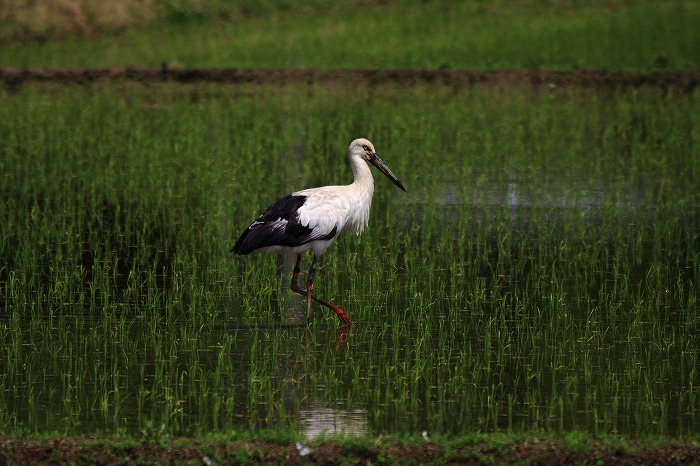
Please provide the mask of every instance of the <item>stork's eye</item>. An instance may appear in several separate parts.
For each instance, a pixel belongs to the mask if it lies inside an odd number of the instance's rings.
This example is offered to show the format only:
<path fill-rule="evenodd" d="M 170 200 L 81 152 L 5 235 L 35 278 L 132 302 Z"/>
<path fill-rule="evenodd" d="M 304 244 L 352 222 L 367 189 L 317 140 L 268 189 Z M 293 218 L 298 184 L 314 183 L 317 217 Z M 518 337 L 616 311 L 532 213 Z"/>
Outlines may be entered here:
<path fill-rule="evenodd" d="M 370 152 L 369 146 L 365 145 L 362 146 L 363 148 L 366 152 Z"/>

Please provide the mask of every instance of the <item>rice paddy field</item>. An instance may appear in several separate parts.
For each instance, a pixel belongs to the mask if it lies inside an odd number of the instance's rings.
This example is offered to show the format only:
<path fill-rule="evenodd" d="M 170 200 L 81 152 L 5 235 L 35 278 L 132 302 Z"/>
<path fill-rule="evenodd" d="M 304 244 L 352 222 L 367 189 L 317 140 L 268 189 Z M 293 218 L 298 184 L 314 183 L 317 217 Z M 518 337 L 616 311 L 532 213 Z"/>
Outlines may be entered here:
<path fill-rule="evenodd" d="M 437 463 L 443 461 L 589 463 L 612 458 L 655 462 L 697 461 L 700 438 L 700 95 L 698 84 L 697 1 L 541 2 L 358 2 L 332 7 L 315 0 L 295 11 L 274 0 L 250 11 L 248 2 L 122 2 L 124 16 L 99 15 L 87 2 L 73 2 L 84 11 L 85 24 L 42 23 L 38 9 L 58 2 L 1 4 L 0 103 L 0 458 L 7 462 L 186 462 L 260 464 L 268 462 Z M 343 308 L 357 326 L 344 328 L 332 312 L 315 304 L 307 326 L 305 299 L 289 291 L 292 261 L 270 255 L 237 256 L 230 251 L 243 229 L 279 197 L 302 188 L 351 183 L 352 175 L 345 153 L 351 140 L 366 136 L 409 192 L 403 193 L 377 171 L 369 227 L 359 236 L 344 233 L 320 260 L 314 293 Z M 202 66 L 247 71 L 262 79 L 182 82 L 164 75 Z M 162 66 L 164 77 L 89 79 L 90 71 Z M 635 452 L 630 445 L 658 440 L 673 446 Z M 460 70 L 486 73 L 484 79 L 443 79 Z M 22 69 L 58 68 L 59 73 L 23 77 Z M 125 13 L 133 8 L 169 8 L 144 13 L 138 22 Z M 576 70 L 601 78 L 576 85 Z M 173 455 L 150 457 L 149 448 L 158 445 Z M 187 439 L 209 448 L 200 451 L 171 439 Z M 569 73 L 548 84 L 546 71 Z M 405 78 L 393 81 L 386 68 L 399 69 Z M 606 82 L 607 71 L 629 73 Z M 311 259 L 302 263 L 302 285 Z M 34 456 L 20 455 L 36 442 Z"/>
<path fill-rule="evenodd" d="M 5 433 L 192 435 L 233 430 L 290 429 L 310 437 L 331 433 L 364 435 L 567 432 L 696 438 L 700 428 L 699 330 L 700 214 L 700 95 L 653 89 L 595 89 L 476 85 L 464 89 L 425 85 L 394 87 L 286 85 L 278 86 L 160 85 L 120 84 L 93 87 L 32 85 L 2 96 L 0 111 L 0 260 L 0 338 L 4 346 L 0 376 L 0 425 Z M 229 251 L 242 229 L 276 198 L 299 187 L 346 183 L 352 178 L 344 151 L 356 136 L 367 136 L 408 189 L 407 195 L 379 176 L 369 228 L 360 237 L 345 235 L 323 258 L 316 283 L 319 294 L 343 307 L 358 326 L 344 329 L 331 312 L 315 306 L 310 329 L 305 324 L 304 300 L 288 291 L 288 266 L 269 255 L 235 256 Z"/>

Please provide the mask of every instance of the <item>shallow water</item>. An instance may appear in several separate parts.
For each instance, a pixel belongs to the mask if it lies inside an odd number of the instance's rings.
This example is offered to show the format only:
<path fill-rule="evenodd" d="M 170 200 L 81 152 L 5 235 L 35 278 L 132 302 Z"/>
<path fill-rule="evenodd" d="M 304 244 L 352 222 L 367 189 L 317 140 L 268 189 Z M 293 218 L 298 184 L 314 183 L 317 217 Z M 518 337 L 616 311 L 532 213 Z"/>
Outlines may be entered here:
<path fill-rule="evenodd" d="M 536 433 L 574 430 L 640 435 L 694 436 L 700 431 L 700 340 L 700 201 L 697 190 L 697 97 L 645 90 L 612 92 L 477 88 L 464 90 L 434 88 L 340 93 L 331 90 L 257 90 L 229 95 L 229 89 L 179 91 L 168 86 L 165 91 L 65 90 L 51 94 L 21 93 L 6 100 L 7 126 L 0 126 L 3 159 L 0 237 L 0 425 L 6 432 L 141 433 L 153 437 L 235 429 L 291 428 L 313 437 L 324 432 L 438 434 L 501 431 Z M 370 225 L 360 238 L 345 234 L 323 258 L 315 282 L 317 295 L 343 307 L 358 327 L 343 330 L 332 313 L 314 305 L 311 329 L 306 329 L 304 300 L 288 291 L 290 269 L 269 256 L 236 257 L 228 251 L 236 236 L 273 198 L 280 183 L 312 185 L 349 177 L 344 157 L 331 164 L 326 154 L 336 152 L 338 127 L 354 131 L 358 125 L 383 134 L 382 155 L 408 188 L 408 195 L 378 178 Z M 309 174 L 297 169 L 303 151 Z M 308 113 L 299 123 L 298 108 Z"/>
<path fill-rule="evenodd" d="M 603 260 L 605 283 L 576 284 L 576 276 L 563 278 L 556 286 L 521 279 L 537 272 L 515 266 L 564 241 L 572 210 L 580 212 L 584 242 L 593 240 L 604 213 L 600 192 L 577 188 L 577 184 L 537 187 L 508 182 L 500 188 L 476 193 L 470 206 L 458 201 L 446 189 L 436 214 L 447 228 L 455 209 L 470 209 L 472 221 L 490 223 L 509 218 L 513 236 L 508 265 L 495 275 L 483 273 L 479 283 L 471 283 L 467 275 L 445 286 L 454 274 L 449 270 L 419 270 L 425 285 L 413 288 L 414 296 L 396 290 L 396 281 L 384 283 L 387 295 L 375 298 L 355 293 L 353 302 L 338 294 L 357 328 L 338 328 L 334 318 L 319 320 L 318 313 L 331 313 L 315 305 L 311 328 L 305 325 L 305 302 L 286 290 L 289 270 L 281 265 L 275 315 L 267 324 L 250 324 L 245 304 L 222 296 L 218 312 L 204 323 L 152 309 L 147 312 L 118 301 L 101 316 L 88 316 L 82 306 L 66 302 L 44 320 L 14 315 L 17 321 L 4 323 L 4 340 L 19 360 L 4 360 L 0 415 L 5 425 L 37 432 L 58 431 L 82 434 L 117 431 L 156 435 L 161 432 L 184 434 L 215 430 L 290 427 L 313 437 L 323 434 L 454 433 L 473 431 L 556 431 L 581 430 L 631 435 L 690 435 L 700 430 L 698 379 L 698 310 L 693 304 L 679 310 L 672 304 L 695 298 L 697 293 L 686 289 L 647 289 L 639 299 L 654 300 L 656 306 L 646 307 L 643 302 L 603 301 L 606 286 L 619 286 L 614 260 Z M 675 245 L 666 252 L 672 275 L 686 287 L 696 286 L 696 270 L 691 267 L 696 244 Z M 624 272 L 629 287 L 642 287 L 650 272 L 653 241 L 640 242 L 641 253 Z M 623 193 L 619 215 L 633 217 L 647 206 L 633 194 Z M 683 210 L 683 225 L 698 237 L 697 205 Z M 528 191 L 544 189 L 550 193 L 534 202 Z M 352 289 L 353 277 L 340 278 L 340 289 Z M 326 266 L 319 277 L 322 291 L 324 276 L 335 272 Z M 409 284 L 408 272 L 399 270 L 398 280 Z M 653 224 L 639 224 L 640 229 L 654 229 Z M 555 235 L 542 242 L 538 234 Z M 453 286 L 465 287 L 457 295 Z M 496 235 L 486 240 L 498 243 Z"/>
<path fill-rule="evenodd" d="M 437 340 L 425 343 L 442 358 L 423 357 L 433 366 L 421 373 L 412 330 L 362 326 L 349 332 L 333 329 L 273 329 L 231 330 L 235 343 L 222 357 L 217 332 L 207 328 L 193 343 L 175 339 L 168 361 L 143 362 L 129 366 L 125 357 L 110 357 L 110 351 L 60 357 L 55 363 L 33 363 L 30 372 L 11 376 L 2 394 L 4 423 L 37 432 L 63 431 L 80 434 L 117 431 L 152 434 L 160 429 L 179 434 L 214 430 L 292 427 L 310 437 L 333 433 L 356 434 L 487 431 L 550 431 L 587 430 L 631 435 L 691 435 L 698 430 L 697 389 L 691 386 L 698 348 L 647 350 L 643 341 L 637 348 L 636 367 L 628 368 L 626 342 L 613 339 L 594 349 L 585 348 L 582 368 L 573 362 L 577 355 L 549 356 L 559 350 L 527 344 L 507 350 L 508 358 L 487 357 L 492 369 L 468 364 L 463 351 L 482 352 L 488 336 L 473 334 L 447 345 Z M 227 369 L 221 375 L 225 389 L 211 380 L 223 356 Z M 70 372 L 82 364 L 87 365 L 88 382 L 77 379 Z M 45 359 L 46 355 L 26 354 L 24 360 Z M 606 332 L 603 325 L 587 339 Z M 380 332 L 386 333 L 378 342 L 372 343 Z M 146 361 L 153 351 L 144 347 Z M 462 380 L 449 380 L 461 374 L 466 370 Z M 651 396 L 657 404 L 646 404 Z M 580 322 L 581 327 L 597 324 Z M 120 344 L 111 342 L 112 351 Z"/>

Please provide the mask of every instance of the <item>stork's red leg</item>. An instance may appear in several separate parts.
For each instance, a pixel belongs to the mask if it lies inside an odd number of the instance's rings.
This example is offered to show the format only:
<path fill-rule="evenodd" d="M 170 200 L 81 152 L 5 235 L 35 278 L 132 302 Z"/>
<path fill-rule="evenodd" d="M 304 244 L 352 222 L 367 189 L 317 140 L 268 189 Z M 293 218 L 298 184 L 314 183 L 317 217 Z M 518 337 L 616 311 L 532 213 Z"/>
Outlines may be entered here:
<path fill-rule="evenodd" d="M 300 270 L 300 264 L 302 256 L 300 253 L 297 257 L 294 269 L 293 268 L 293 273 L 290 286 L 291 290 L 295 292 L 301 294 L 305 294 L 298 286 L 298 281 Z"/>
<path fill-rule="evenodd" d="M 301 255 L 298 255 L 295 265 L 290 286 L 291 290 L 307 298 L 307 321 L 309 317 L 309 311 L 310 299 L 334 311 L 340 320 L 346 325 L 353 328 L 355 326 L 345 312 L 340 308 L 314 296 L 311 293 L 313 289 L 313 281 L 315 274 L 315 267 L 316 257 L 314 257 L 307 282 L 307 290 L 305 291 L 298 286 L 298 281 L 300 270 Z"/>

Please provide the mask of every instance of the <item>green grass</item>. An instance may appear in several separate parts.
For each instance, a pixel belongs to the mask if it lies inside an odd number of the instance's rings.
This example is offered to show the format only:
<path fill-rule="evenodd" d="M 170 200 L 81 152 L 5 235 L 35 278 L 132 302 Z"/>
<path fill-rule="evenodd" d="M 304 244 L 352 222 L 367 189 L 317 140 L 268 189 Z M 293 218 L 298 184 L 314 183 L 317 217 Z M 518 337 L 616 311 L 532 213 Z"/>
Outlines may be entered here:
<path fill-rule="evenodd" d="M 71 37 L 58 41 L 7 41 L 0 50 L 0 65 L 19 67 L 113 67 L 135 66 L 158 67 L 164 62 L 174 67 L 360 68 L 365 69 L 400 68 L 568 70 L 591 69 L 639 71 L 695 69 L 700 65 L 700 33 L 695 25 L 700 23 L 700 8 L 695 1 L 641 1 L 613 2 L 440 2 L 431 3 L 399 2 L 384 4 L 364 2 L 331 8 L 314 3 L 305 8 L 274 6 L 242 19 L 230 13 L 237 10 L 232 4 L 227 14 L 185 14 L 179 21 L 164 12 L 146 26 L 127 27 L 123 32 Z M 213 11 L 225 11 L 223 7 L 209 5 Z"/>
<path fill-rule="evenodd" d="M 446 87 L 200 86 L 123 84 L 105 87 L 28 86 L 0 97 L 0 332 L 4 349 L 0 366 L 0 424 L 5 432 L 59 432 L 65 435 L 139 433 L 158 441 L 176 435 L 268 428 L 308 432 L 334 423 L 350 434 L 455 435 L 492 432 L 609 434 L 693 437 L 699 432 L 698 318 L 700 133 L 700 95 L 650 89 L 598 90 L 478 86 L 460 90 Z M 316 281 L 318 294 L 343 307 L 359 326 L 344 334 L 333 314 L 314 307 L 312 331 L 303 329 L 303 304 L 287 290 L 289 274 L 279 275 L 275 258 L 264 255 L 237 257 L 228 251 L 242 229 L 276 198 L 301 187 L 350 182 L 351 175 L 344 153 L 351 139 L 366 135 L 409 190 L 407 195 L 378 175 L 370 227 L 359 238 L 346 234 L 323 258 Z"/>

